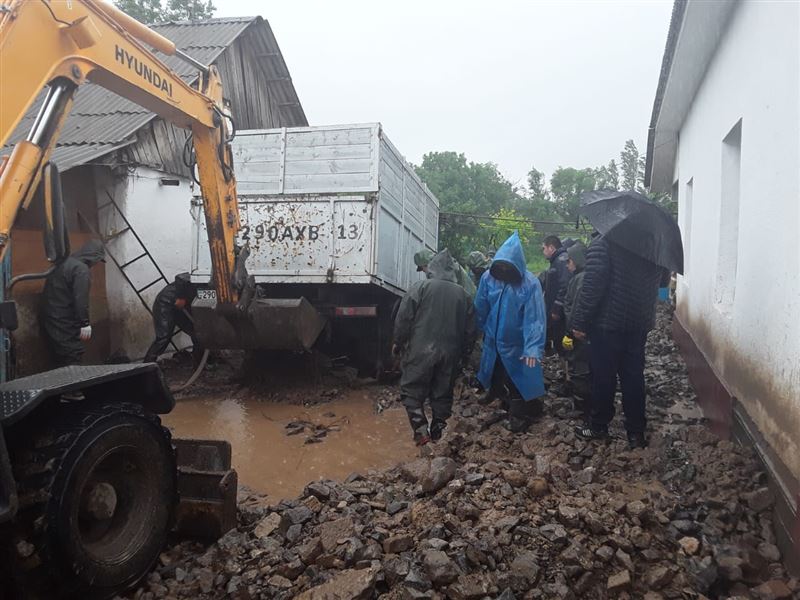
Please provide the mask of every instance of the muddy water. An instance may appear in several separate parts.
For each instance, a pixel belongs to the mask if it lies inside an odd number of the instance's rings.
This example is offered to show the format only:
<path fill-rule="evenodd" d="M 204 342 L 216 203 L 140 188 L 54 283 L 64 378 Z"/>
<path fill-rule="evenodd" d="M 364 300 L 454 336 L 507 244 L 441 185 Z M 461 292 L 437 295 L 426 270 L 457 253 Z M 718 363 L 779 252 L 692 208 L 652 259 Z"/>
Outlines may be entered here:
<path fill-rule="evenodd" d="M 353 391 L 329 403 L 308 407 L 248 399 L 200 397 L 180 399 L 172 413 L 163 417 L 163 422 L 173 430 L 173 436 L 229 440 L 232 444 L 234 466 L 238 472 L 240 483 L 267 494 L 271 501 L 298 496 L 308 482 L 322 478 L 341 480 L 354 472 L 391 466 L 416 456 L 405 411 L 401 408 L 393 408 L 376 415 L 369 395 L 362 391 Z M 286 424 L 299 419 L 314 424 L 331 426 L 340 429 L 331 431 L 318 443 L 306 444 L 307 434 L 286 436 Z"/>

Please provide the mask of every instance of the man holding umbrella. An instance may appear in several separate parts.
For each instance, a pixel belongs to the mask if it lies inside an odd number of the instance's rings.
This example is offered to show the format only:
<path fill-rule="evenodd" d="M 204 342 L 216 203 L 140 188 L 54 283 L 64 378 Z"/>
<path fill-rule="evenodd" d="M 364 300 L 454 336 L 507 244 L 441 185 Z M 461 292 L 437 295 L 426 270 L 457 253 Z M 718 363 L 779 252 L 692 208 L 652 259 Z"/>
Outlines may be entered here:
<path fill-rule="evenodd" d="M 645 346 L 648 333 L 655 325 L 655 309 L 659 287 L 667 282 L 671 270 L 683 272 L 683 253 L 679 229 L 672 218 L 643 195 L 633 192 L 599 191 L 583 194 L 581 211 L 599 232 L 587 249 L 584 280 L 572 321 L 573 335 L 577 339 L 591 338 L 591 365 L 593 377 L 589 426 L 578 428 L 577 433 L 582 437 L 592 439 L 608 438 L 608 427 L 614 415 L 614 402 L 618 375 L 621 383 L 627 437 L 631 448 L 646 447 L 645 386 L 644 376 Z"/>

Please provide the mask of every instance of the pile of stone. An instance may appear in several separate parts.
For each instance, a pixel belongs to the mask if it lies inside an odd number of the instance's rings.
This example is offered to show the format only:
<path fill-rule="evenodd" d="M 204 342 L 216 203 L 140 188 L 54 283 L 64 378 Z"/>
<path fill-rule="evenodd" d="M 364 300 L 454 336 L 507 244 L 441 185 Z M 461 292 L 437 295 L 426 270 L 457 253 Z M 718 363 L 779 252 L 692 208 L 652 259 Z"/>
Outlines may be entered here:
<path fill-rule="evenodd" d="M 620 429 L 608 445 L 577 440 L 573 429 L 580 415 L 568 398 L 548 397 L 548 416 L 524 435 L 511 434 L 493 415 L 493 408 L 477 405 L 473 395 L 460 403 L 444 440 L 434 446 L 434 454 L 386 471 L 352 475 L 345 482 L 321 481 L 310 483 L 300 498 L 269 506 L 250 497 L 240 505 L 240 526 L 209 547 L 185 541 L 169 549 L 134 598 L 145 600 L 160 598 L 390 599 L 589 598 L 749 598 L 757 600 L 800 599 L 800 583 L 786 574 L 776 542 L 771 514 L 774 498 L 752 452 L 712 436 L 701 422 L 674 407 L 695 402 L 685 370 L 662 320 L 662 328 L 652 334 L 648 364 L 650 448 L 630 452 Z"/>

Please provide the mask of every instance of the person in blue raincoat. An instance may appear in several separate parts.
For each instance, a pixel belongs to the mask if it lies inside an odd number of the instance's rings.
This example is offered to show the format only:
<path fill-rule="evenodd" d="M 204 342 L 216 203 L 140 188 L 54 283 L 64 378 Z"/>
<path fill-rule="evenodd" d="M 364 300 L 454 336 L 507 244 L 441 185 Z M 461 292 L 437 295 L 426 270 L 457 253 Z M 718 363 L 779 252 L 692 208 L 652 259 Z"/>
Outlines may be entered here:
<path fill-rule="evenodd" d="M 504 243 L 497 252 L 489 270 L 482 275 L 474 302 L 477 325 L 484 334 L 483 349 L 478 379 L 488 391 L 484 402 L 500 397 L 509 414 L 508 428 L 515 432 L 525 431 L 543 411 L 542 397 L 545 391 L 541 361 L 543 355 L 546 336 L 546 316 L 541 284 L 527 269 L 520 239 L 516 231 Z"/>

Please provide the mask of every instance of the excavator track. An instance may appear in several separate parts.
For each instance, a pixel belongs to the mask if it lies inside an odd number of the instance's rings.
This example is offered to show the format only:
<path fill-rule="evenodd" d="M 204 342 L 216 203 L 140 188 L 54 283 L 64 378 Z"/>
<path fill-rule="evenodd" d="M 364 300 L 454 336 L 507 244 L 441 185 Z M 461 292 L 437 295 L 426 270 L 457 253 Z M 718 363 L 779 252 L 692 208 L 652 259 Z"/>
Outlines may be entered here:
<path fill-rule="evenodd" d="M 157 558 L 171 526 L 177 501 L 177 470 L 169 431 L 162 426 L 158 417 L 133 404 L 61 402 L 44 408 L 8 431 L 8 446 L 19 495 L 20 508 L 17 518 L 4 536 L 7 558 L 3 563 L 10 597 L 105 598 L 132 586 L 148 572 Z"/>

